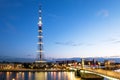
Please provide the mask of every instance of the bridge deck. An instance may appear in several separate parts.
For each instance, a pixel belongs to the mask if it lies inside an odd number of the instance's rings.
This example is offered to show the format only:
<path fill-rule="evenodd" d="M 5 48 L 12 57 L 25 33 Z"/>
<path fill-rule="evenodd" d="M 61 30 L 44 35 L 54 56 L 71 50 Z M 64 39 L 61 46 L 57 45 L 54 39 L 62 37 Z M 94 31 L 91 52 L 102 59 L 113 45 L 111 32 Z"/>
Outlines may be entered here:
<path fill-rule="evenodd" d="M 120 79 L 120 72 L 116 72 L 107 70 L 97 69 L 84 69 L 88 71 L 97 73 L 105 75 L 111 77 L 115 78 Z"/>

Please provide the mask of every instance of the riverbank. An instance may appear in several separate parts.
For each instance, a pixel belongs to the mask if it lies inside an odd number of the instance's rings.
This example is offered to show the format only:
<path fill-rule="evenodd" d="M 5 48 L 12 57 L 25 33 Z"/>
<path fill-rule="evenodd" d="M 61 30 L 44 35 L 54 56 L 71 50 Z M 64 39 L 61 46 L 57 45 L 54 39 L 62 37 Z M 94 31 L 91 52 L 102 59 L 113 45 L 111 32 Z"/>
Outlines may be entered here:
<path fill-rule="evenodd" d="M 73 72 L 75 70 L 69 70 L 57 69 L 0 69 L 0 72 Z"/>

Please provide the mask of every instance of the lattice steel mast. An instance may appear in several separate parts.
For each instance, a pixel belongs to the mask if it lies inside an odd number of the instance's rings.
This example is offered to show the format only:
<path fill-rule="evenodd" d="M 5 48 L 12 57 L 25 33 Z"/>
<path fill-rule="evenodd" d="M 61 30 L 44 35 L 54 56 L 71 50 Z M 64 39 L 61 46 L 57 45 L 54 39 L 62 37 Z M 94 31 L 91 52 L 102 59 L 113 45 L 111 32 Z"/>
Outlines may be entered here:
<path fill-rule="evenodd" d="M 42 14 L 41 5 L 39 8 L 39 15 L 38 28 L 38 49 L 40 60 L 41 61 L 42 61 L 43 55 L 43 38 L 42 31 L 43 33 L 42 28 Z"/>

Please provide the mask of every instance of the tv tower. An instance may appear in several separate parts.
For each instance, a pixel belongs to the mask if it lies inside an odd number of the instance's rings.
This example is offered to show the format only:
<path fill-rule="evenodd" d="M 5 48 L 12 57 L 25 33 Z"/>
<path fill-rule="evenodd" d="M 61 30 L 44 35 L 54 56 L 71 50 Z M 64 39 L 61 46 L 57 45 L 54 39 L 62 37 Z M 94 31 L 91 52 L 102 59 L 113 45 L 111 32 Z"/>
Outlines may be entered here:
<path fill-rule="evenodd" d="M 39 54 L 40 61 L 42 61 L 43 57 L 43 38 L 42 31 L 43 33 L 42 28 L 42 15 L 41 4 L 39 7 L 39 14 L 38 27 L 38 51 L 37 51 Z"/>

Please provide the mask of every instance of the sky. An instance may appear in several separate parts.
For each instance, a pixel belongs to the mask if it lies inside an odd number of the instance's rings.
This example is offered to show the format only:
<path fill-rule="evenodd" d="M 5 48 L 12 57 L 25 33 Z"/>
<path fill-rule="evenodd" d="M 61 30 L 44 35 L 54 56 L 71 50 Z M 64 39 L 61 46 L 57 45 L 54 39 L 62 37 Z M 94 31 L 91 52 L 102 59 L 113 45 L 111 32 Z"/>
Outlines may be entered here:
<path fill-rule="evenodd" d="M 38 37 L 37 39 L 38 33 L 38 12 L 39 6 L 41 3 L 42 7 L 42 18 L 43 28 L 44 56 L 47 58 L 61 58 L 82 57 L 93 57 L 114 56 L 120 56 L 120 0 L 0 0 L 0 56 L 7 56 L 25 58 L 36 58 L 38 55 L 37 51 L 38 47 L 37 43 L 38 41 Z"/>

